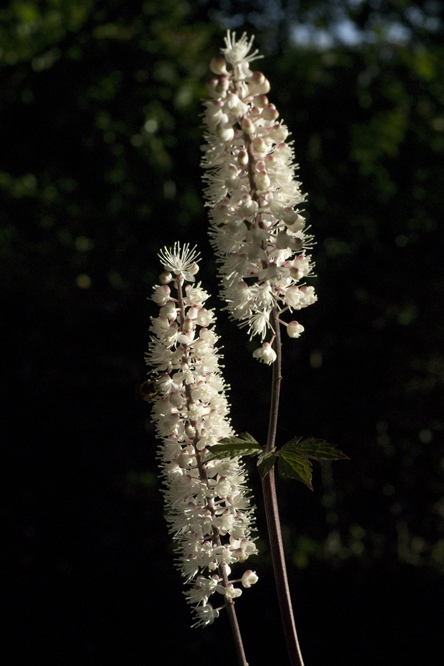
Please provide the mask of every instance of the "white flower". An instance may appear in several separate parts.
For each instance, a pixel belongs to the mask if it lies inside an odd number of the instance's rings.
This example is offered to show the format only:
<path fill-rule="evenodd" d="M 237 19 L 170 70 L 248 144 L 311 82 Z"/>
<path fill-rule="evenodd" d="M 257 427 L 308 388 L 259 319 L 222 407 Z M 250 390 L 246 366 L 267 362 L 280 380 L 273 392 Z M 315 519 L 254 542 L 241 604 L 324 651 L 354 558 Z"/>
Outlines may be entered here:
<path fill-rule="evenodd" d="M 223 53 L 227 62 L 234 66 L 239 65 L 244 62 L 251 62 L 264 56 L 257 55 L 258 49 L 249 55 L 248 54 L 252 46 L 254 39 L 253 35 L 248 42 L 247 33 L 243 33 L 243 34 L 239 41 L 236 42 L 236 33 L 228 31 L 225 40 L 226 48 L 221 48 L 221 53 Z"/>
<path fill-rule="evenodd" d="M 295 176 L 294 150 L 287 142 L 288 130 L 283 121 L 278 121 L 279 112 L 266 96 L 271 85 L 261 72 L 251 72 L 249 64 L 258 58 L 257 51 L 251 52 L 253 39 L 248 39 L 245 32 L 238 41 L 235 34 L 228 32 L 222 52 L 226 59 L 219 55 L 211 62 L 211 70 L 221 79 L 212 79 L 209 89 L 212 99 L 205 103 L 206 142 L 202 164 L 204 168 L 205 193 L 210 211 L 210 239 L 218 258 L 221 293 L 232 318 L 247 326 L 250 336 L 258 335 L 263 341 L 271 327 L 269 323 L 272 310 L 300 309 L 316 302 L 313 287 L 299 287 L 300 280 L 311 275 L 313 264 L 306 252 L 313 244 L 312 236 L 306 233 L 305 220 L 299 208 L 306 198 Z"/>
<path fill-rule="evenodd" d="M 264 342 L 261 348 L 256 349 L 253 353 L 253 357 L 258 359 L 261 362 L 265 363 L 269 365 L 273 363 L 276 359 L 277 355 L 268 342 Z"/>
<path fill-rule="evenodd" d="M 200 253 L 196 251 L 196 247 L 190 249 L 189 244 L 184 244 L 180 249 L 180 244 L 176 242 L 172 250 L 165 248 L 158 253 L 161 262 L 165 269 L 177 275 L 181 274 L 186 281 L 190 282 L 194 281 L 194 276 L 198 269 L 197 261 Z"/>
<path fill-rule="evenodd" d="M 199 620 L 193 624 L 192 627 L 203 626 L 213 624 L 214 620 L 219 616 L 219 612 L 217 609 L 213 609 L 212 604 L 208 603 L 203 606 L 199 606 L 195 608 L 195 612 Z"/>
<path fill-rule="evenodd" d="M 226 386 L 220 371 L 219 352 L 214 346 L 218 339 L 211 327 L 214 319 L 213 312 L 201 306 L 209 296 L 200 286 L 182 288 L 181 280 L 170 283 L 177 293 L 169 293 L 158 317 L 151 320 L 151 342 L 147 357 L 158 393 L 154 396 L 151 417 L 161 444 L 159 454 L 167 521 L 174 538 L 178 566 L 185 580 L 190 586 L 185 595 L 197 619 L 193 626 L 204 626 L 212 623 L 219 613 L 207 600 L 218 590 L 228 599 L 237 598 L 242 591 L 229 582 L 230 564 L 243 561 L 258 551 L 251 536 L 253 517 L 243 466 L 239 459 L 224 459 L 205 462 L 205 454 L 223 438 L 234 434 L 229 421 L 227 400 L 225 394 Z M 174 252 L 164 249 L 160 254 L 163 267 L 187 280 L 194 277 L 189 272 L 197 256 L 195 249 L 190 252 L 188 245 L 183 248 L 176 242 Z M 153 288 L 156 294 L 165 286 Z M 162 302 L 166 291 L 161 291 Z M 218 570 L 221 577 L 213 573 Z"/>

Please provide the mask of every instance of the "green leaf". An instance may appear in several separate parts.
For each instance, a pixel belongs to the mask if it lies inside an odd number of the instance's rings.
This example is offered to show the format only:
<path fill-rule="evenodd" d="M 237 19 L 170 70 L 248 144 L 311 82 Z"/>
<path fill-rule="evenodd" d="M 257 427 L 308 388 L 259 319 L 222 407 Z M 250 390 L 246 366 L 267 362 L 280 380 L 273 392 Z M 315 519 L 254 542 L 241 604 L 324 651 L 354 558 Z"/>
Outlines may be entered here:
<path fill-rule="evenodd" d="M 348 456 L 334 446 L 323 440 L 312 438 L 303 439 L 299 437 L 295 437 L 284 445 L 283 450 L 294 450 L 303 452 L 307 457 L 318 461 L 323 460 L 331 460 L 348 459 Z"/>
<path fill-rule="evenodd" d="M 312 466 L 308 458 L 304 453 L 289 449 L 284 450 L 284 446 L 279 452 L 279 457 L 278 468 L 280 473 L 287 478 L 293 478 L 303 483 L 313 490 L 312 481 Z"/>
<path fill-rule="evenodd" d="M 243 433 L 237 437 L 235 436 L 222 439 L 219 444 L 213 445 L 205 458 L 206 462 L 215 459 L 232 458 L 247 455 L 253 456 L 262 452 L 262 448 L 256 440 L 252 436 L 247 433 Z"/>
<path fill-rule="evenodd" d="M 266 476 L 275 463 L 277 458 L 277 457 L 273 450 L 269 452 L 259 456 L 258 463 L 257 467 L 262 479 Z"/>

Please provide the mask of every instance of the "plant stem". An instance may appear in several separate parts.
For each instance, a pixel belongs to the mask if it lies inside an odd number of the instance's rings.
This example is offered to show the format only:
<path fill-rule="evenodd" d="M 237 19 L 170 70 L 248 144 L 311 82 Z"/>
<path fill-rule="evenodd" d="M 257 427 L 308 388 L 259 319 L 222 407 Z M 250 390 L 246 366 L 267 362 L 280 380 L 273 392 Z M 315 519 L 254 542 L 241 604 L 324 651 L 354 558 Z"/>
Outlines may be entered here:
<path fill-rule="evenodd" d="M 226 598 L 225 605 L 228 615 L 233 638 L 235 645 L 239 666 L 248 666 L 244 649 L 241 635 L 233 600 Z M 183 276 L 179 275 L 176 280 L 177 286 L 178 303 L 180 314 L 180 328 L 182 332 L 185 319 L 185 309 L 182 292 Z M 193 443 L 195 453 L 200 477 L 203 482 L 208 486 L 208 479 L 206 467 L 195 444 L 199 438 L 197 434 Z M 226 588 L 228 584 L 228 577 L 225 565 L 220 565 L 219 570 Z M 215 526 L 213 529 L 213 543 L 221 546 L 220 532 Z M 192 401 L 190 385 L 186 385 L 186 392 L 187 401 L 189 407 Z M 214 505 L 212 499 L 207 498 L 207 506 L 212 515 L 214 512 Z M 193 427 L 196 427 L 196 423 L 191 420 L 190 422 Z M 183 361 L 186 362 L 186 354 Z"/>
<path fill-rule="evenodd" d="M 304 666 L 303 660 L 300 648 L 294 619 L 286 568 L 281 532 L 275 483 L 275 468 L 274 466 L 262 480 L 265 509 L 276 585 L 283 627 L 291 666 Z M 276 306 L 272 312 L 273 321 L 276 334 L 274 345 L 277 357 L 273 365 L 273 371 L 269 426 L 266 448 L 266 452 L 271 451 L 275 445 L 281 380 L 281 358 L 282 360 L 280 328 Z"/>

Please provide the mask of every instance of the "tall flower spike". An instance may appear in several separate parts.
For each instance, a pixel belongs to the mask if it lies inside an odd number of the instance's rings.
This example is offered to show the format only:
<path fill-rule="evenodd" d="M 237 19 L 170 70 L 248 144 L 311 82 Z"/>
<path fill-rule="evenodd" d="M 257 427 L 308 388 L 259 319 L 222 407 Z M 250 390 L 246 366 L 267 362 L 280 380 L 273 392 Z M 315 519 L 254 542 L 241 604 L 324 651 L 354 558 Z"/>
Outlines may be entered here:
<path fill-rule="evenodd" d="M 249 570 L 238 580 L 229 581 L 230 566 L 243 561 L 258 551 L 251 536 L 253 518 L 243 465 L 237 458 L 206 461 L 206 455 L 220 439 L 234 434 L 228 416 L 228 404 L 225 394 L 226 386 L 220 371 L 219 354 L 215 346 L 218 338 L 212 328 L 213 312 L 203 307 L 208 295 L 199 284 L 183 286 L 184 282 L 194 280 L 198 252 L 176 242 L 173 249 L 164 249 L 158 254 L 165 271 L 160 276 L 162 284 L 154 287 L 152 299 L 160 308 L 158 317 L 151 319 L 151 339 L 146 363 L 152 368 L 153 400 L 152 416 L 161 445 L 159 453 L 167 522 L 174 539 L 178 566 L 188 586 L 185 596 L 193 608 L 196 627 L 210 624 L 218 617 L 220 608 L 242 594 L 242 589 L 233 585 L 239 581 L 245 589 L 257 581 L 257 576 Z M 208 600 L 215 594 L 222 594 L 220 605 L 215 607 Z M 170 271 L 177 276 L 173 283 Z M 166 281 L 172 283 L 173 294 Z"/>
<path fill-rule="evenodd" d="M 271 86 L 262 72 L 251 72 L 250 63 L 260 57 L 256 51 L 250 54 L 253 38 L 248 41 L 245 33 L 237 42 L 235 34 L 228 31 L 222 56 L 215 57 L 209 67 L 219 78 L 210 79 L 207 85 L 212 100 L 205 102 L 204 120 L 206 127 L 203 166 L 206 170 L 204 177 L 206 184 L 205 194 L 210 211 L 210 237 L 220 265 L 221 293 L 232 318 L 247 326 L 251 337 L 260 336 L 262 342 L 270 331 L 272 342 L 275 333 L 270 315 L 274 308 L 281 313 L 305 308 L 317 300 L 313 287 L 305 285 L 304 280 L 312 275 L 313 263 L 307 251 L 312 247 L 313 237 L 307 233 L 300 207 L 306 199 L 295 176 L 293 143 L 287 143 L 288 129 L 282 122 L 277 122 L 279 112 L 266 96 Z M 265 346 L 253 353 L 260 361 L 270 364 L 276 359 Z M 280 318 L 290 337 L 299 337 L 304 328 L 293 320 L 290 326 Z"/>

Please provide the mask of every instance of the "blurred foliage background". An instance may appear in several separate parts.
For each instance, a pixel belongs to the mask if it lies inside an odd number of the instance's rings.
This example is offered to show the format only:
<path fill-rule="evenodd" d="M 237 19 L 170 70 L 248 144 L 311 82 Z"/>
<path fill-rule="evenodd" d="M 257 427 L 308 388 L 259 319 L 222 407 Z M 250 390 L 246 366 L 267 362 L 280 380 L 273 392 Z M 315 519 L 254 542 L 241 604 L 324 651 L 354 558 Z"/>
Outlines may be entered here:
<path fill-rule="evenodd" d="M 2 513 L 7 530 L 3 575 L 4 664 L 139 664 L 210 658 L 215 665 L 234 657 L 225 617 L 206 630 L 192 630 L 166 532 L 156 472 L 155 444 L 147 405 L 136 398 L 136 387 L 145 377 L 143 359 L 153 307 L 146 300 L 159 272 L 156 252 L 176 240 L 198 243 L 203 256 L 200 276 L 218 308 L 214 260 L 208 242 L 200 179 L 201 107 L 210 58 L 220 49 L 226 28 L 253 33 L 265 59 L 258 64 L 271 81 L 270 96 L 292 132 L 304 190 L 308 192 L 307 212 L 316 240 L 318 304 L 300 314 L 307 333 L 298 341 L 285 343 L 280 444 L 295 434 L 327 438 L 352 459 L 315 470 L 315 491 L 281 480 L 278 489 L 297 620 L 306 664 L 441 664 L 444 590 L 443 234 L 441 218 L 444 187 L 444 8 L 441 0 L 310 0 L 301 4 L 287 0 L 169 0 L 126 3 L 119 0 L 13 0 L 0 10 L 0 257 L 4 367 L 1 380 L 4 469 L 7 481 Z M 253 564 L 262 579 L 237 605 L 250 663 L 286 663 L 257 477 L 251 469 L 258 510 L 260 558 Z M 219 320 L 235 429 L 265 438 L 270 370 L 252 361 L 250 343 L 221 313 Z"/>

